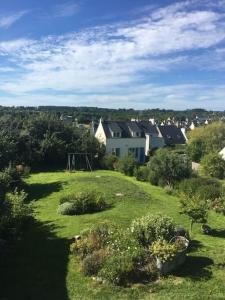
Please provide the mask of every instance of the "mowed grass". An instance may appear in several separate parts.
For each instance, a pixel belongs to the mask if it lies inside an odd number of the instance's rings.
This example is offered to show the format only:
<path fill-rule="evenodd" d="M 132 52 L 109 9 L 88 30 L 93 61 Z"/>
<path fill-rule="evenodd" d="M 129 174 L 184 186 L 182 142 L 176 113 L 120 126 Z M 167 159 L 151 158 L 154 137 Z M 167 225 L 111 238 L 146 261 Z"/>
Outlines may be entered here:
<path fill-rule="evenodd" d="M 176 223 L 189 227 L 188 218 L 179 214 L 179 198 L 167 195 L 162 188 L 152 186 L 147 183 L 142 183 L 118 173 L 107 171 L 98 171 L 93 173 L 83 172 L 70 174 L 62 172 L 33 174 L 28 180 L 30 199 L 35 201 L 35 221 L 28 225 L 24 235 L 19 239 L 1 264 L 1 273 L 5 275 L 0 281 L 0 300 L 7 300 L 15 299 L 20 300 L 59 300 L 88 299 L 197 299 L 225 299 L 225 217 L 211 212 L 208 224 L 218 231 L 212 236 L 202 235 L 199 225 L 194 225 L 193 235 L 193 250 L 188 254 L 188 258 L 183 268 L 167 278 L 162 278 L 155 283 L 145 284 L 136 284 L 129 288 L 116 287 L 109 285 L 102 285 L 89 278 L 83 276 L 79 269 L 79 263 L 69 254 L 69 239 L 95 224 L 104 220 L 110 220 L 120 224 L 125 227 L 129 225 L 133 219 L 150 213 L 161 213 L 173 217 Z M 61 196 L 76 191 L 84 191 L 87 190 L 96 190 L 102 192 L 111 206 L 107 211 L 80 216 L 62 216 L 57 213 L 58 204 Z M 120 192 L 123 195 L 117 196 Z"/>

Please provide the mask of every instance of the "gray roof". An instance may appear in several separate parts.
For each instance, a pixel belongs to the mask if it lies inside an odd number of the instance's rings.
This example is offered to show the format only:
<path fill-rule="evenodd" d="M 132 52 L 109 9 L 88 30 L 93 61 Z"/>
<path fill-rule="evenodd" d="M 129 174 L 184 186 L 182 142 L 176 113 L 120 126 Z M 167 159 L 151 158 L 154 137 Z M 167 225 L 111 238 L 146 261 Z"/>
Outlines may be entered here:
<path fill-rule="evenodd" d="M 122 132 L 122 130 L 118 124 L 116 123 L 118 122 L 113 121 L 111 123 L 110 121 L 108 125 L 109 129 L 113 132 Z"/>
<path fill-rule="evenodd" d="M 163 126 L 158 126 L 158 128 L 160 132 L 161 133 L 163 138 L 164 138 L 165 144 L 170 145 L 181 144 L 185 144 L 186 142 L 185 138 L 181 130 L 181 128 L 179 128 L 174 125 L 165 125 Z"/>
<path fill-rule="evenodd" d="M 132 138 L 132 136 L 131 131 L 140 133 L 140 137 L 145 138 L 145 134 L 147 133 L 151 134 L 156 133 L 154 134 L 158 134 L 156 126 L 147 121 L 138 121 L 140 122 L 132 121 L 103 121 L 102 124 L 105 133 L 107 138 L 112 138 L 112 132 L 120 132 L 122 138 Z"/>

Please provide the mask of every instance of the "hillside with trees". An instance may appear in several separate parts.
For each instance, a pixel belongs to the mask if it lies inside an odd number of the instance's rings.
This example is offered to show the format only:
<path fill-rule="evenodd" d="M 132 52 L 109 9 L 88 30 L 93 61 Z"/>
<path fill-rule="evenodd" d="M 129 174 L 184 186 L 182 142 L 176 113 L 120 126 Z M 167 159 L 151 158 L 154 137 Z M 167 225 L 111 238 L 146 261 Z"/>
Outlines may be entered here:
<path fill-rule="evenodd" d="M 211 124 L 207 125 L 207 127 L 201 127 L 197 128 L 194 130 L 189 132 L 189 141 L 187 150 L 189 155 L 193 161 L 199 162 L 203 157 L 205 154 L 209 154 L 211 152 L 215 152 L 217 153 L 222 150 L 225 146 L 225 122 L 219 121 L 221 122 L 215 122 Z"/>

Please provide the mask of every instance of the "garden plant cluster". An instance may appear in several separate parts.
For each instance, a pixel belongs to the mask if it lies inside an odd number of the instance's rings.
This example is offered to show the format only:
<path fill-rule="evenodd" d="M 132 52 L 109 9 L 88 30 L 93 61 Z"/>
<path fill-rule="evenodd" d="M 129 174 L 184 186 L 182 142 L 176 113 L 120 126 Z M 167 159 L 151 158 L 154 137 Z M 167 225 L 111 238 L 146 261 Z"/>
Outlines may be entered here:
<path fill-rule="evenodd" d="M 106 282 L 118 285 L 128 285 L 134 282 L 147 282 L 156 280 L 160 275 L 160 271 L 157 267 L 157 260 L 159 260 L 162 264 L 173 260 L 180 253 L 186 250 L 187 245 L 175 237 L 178 235 L 178 229 L 170 217 L 159 215 L 148 215 L 135 220 L 131 223 L 130 227 L 125 229 L 115 224 L 108 222 L 101 223 L 91 229 L 86 231 L 81 234 L 81 238 L 74 241 L 71 245 L 71 250 L 72 254 L 79 257 L 82 271 L 85 275 L 93 277 L 101 282 Z M 187 236 L 187 233 L 184 229 L 183 231 Z"/>

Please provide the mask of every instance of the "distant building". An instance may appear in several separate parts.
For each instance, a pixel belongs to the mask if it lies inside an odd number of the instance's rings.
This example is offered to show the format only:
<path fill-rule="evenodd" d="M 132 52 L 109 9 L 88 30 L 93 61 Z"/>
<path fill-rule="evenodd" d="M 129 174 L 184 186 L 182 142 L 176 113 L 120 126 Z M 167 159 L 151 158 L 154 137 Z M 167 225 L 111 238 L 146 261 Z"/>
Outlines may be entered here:
<path fill-rule="evenodd" d="M 64 122 L 66 124 L 72 124 L 73 122 L 73 117 L 69 115 L 61 115 L 60 118 L 60 120 Z"/>
<path fill-rule="evenodd" d="M 203 117 L 199 117 L 195 116 L 197 117 L 192 121 L 190 127 L 188 127 L 192 130 L 193 130 L 198 127 L 205 125 L 208 125 L 210 123 L 210 119 Z"/>
<path fill-rule="evenodd" d="M 192 122 L 189 128 L 192 130 L 194 130 L 197 126 L 198 128 L 198 125 L 196 121 L 192 121 Z"/>

